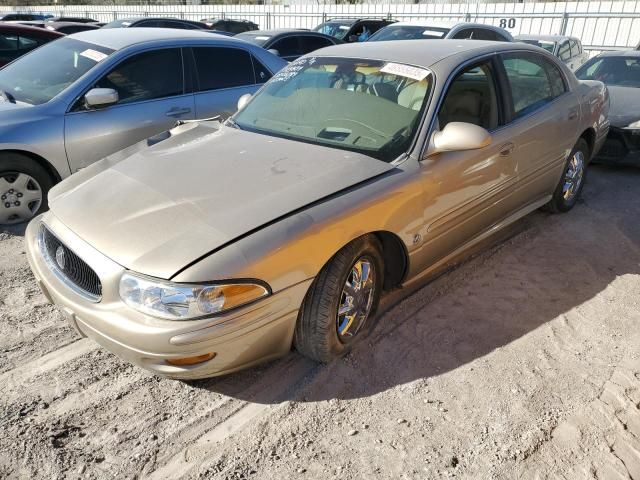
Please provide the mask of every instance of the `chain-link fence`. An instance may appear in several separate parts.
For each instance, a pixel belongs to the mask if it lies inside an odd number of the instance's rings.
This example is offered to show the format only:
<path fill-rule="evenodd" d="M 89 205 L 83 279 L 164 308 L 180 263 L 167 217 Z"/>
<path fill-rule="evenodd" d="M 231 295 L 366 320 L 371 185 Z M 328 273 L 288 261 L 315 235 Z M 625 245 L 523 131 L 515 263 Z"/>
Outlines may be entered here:
<path fill-rule="evenodd" d="M 497 3 L 468 3 L 393 4 L 373 3 L 350 5 L 293 4 L 289 5 L 191 5 L 61 6 L 55 7 L 39 6 L 19 9 L 24 10 L 53 13 L 57 15 L 83 15 L 105 22 L 119 18 L 147 16 L 175 17 L 196 20 L 207 18 L 240 18 L 253 21 L 265 29 L 282 28 L 312 28 L 330 18 L 381 17 L 399 20 L 470 21 L 491 24 L 505 28 L 513 34 L 564 34 L 580 38 L 586 48 L 594 53 L 598 51 L 634 47 L 640 42 L 640 0 L 612 2 Z M 0 11 L 12 9 L 0 6 Z"/>

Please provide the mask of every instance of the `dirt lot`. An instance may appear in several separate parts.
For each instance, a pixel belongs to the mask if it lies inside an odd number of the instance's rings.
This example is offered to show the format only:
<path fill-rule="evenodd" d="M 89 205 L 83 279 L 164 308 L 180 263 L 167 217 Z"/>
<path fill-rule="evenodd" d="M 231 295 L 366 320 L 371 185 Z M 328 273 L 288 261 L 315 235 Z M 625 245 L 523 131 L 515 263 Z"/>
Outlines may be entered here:
<path fill-rule="evenodd" d="M 640 479 L 640 170 L 592 168 L 583 200 L 570 214 L 551 216 L 539 212 L 518 223 L 511 237 L 401 300 L 389 299 L 372 335 L 344 360 L 320 367 L 293 352 L 282 360 L 228 377 L 188 383 L 160 379 L 127 364 L 85 339 L 78 339 L 55 308 L 45 303 L 32 278 L 26 262 L 21 229 L 0 234 L 0 478 L 63 478 L 370 479 L 493 478 Z"/>

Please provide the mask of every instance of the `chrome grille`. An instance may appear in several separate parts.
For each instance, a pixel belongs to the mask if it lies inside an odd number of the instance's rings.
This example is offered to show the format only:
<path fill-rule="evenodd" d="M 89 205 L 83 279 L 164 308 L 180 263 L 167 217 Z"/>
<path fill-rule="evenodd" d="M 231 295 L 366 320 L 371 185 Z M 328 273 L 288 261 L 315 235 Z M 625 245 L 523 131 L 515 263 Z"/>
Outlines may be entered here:
<path fill-rule="evenodd" d="M 102 287 L 100 279 L 94 271 L 79 257 L 65 245 L 43 225 L 41 228 L 40 237 L 41 249 L 49 266 L 56 276 L 76 292 L 92 301 L 96 302 L 100 300 L 102 296 Z"/>

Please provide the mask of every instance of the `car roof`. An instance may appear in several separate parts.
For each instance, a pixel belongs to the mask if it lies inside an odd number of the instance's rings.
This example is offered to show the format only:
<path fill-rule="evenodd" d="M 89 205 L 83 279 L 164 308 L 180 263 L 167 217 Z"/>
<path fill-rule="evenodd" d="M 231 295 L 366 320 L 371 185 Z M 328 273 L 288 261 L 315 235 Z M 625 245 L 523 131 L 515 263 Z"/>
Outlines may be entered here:
<path fill-rule="evenodd" d="M 255 24 L 252 21 L 244 19 L 223 18 L 217 17 L 209 17 L 211 18 L 206 18 L 200 21 L 215 21 L 213 22 L 222 21 L 240 23 L 248 23 Z"/>
<path fill-rule="evenodd" d="M 333 18 L 327 19 L 325 23 L 333 23 L 331 22 L 340 23 L 351 23 L 353 24 L 362 21 L 382 21 L 380 22 L 389 21 L 388 19 L 377 17 L 367 17 L 365 18 Z"/>
<path fill-rule="evenodd" d="M 500 42 L 463 39 L 451 40 L 440 40 L 429 42 L 429 48 L 425 48 L 425 40 L 396 40 L 381 42 L 366 42 L 352 43 L 325 47 L 309 55 L 316 56 L 359 58 L 395 62 L 419 66 L 427 68 L 445 58 L 455 55 L 462 56 L 461 60 L 499 51 L 518 50 L 529 50 L 533 52 L 541 52 L 538 47 L 525 44 L 515 44 L 511 42 Z"/>
<path fill-rule="evenodd" d="M 137 44 L 147 42 L 160 41 L 185 40 L 183 41 L 195 40 L 212 39 L 215 35 L 216 41 L 234 43 L 242 41 L 228 36 L 216 35 L 208 31 L 191 30 L 160 28 L 123 28 L 99 29 L 84 31 L 68 36 L 71 38 L 91 43 L 115 50 L 119 50 L 126 47 Z"/>
<path fill-rule="evenodd" d="M 12 31 L 26 33 L 26 32 L 33 33 L 34 35 L 54 37 L 57 36 L 63 36 L 63 34 L 40 27 L 18 23 L 10 23 L 0 22 L 0 30 L 5 32 Z M 37 24 L 42 22 L 36 21 L 36 25 Z"/>
<path fill-rule="evenodd" d="M 304 29 L 286 28 L 279 28 L 281 29 L 258 30 L 254 30 L 243 32 L 237 35 L 267 36 L 269 37 L 286 33 L 305 33 L 317 35 L 320 33 L 318 32 L 312 32 L 308 30 Z"/>
<path fill-rule="evenodd" d="M 416 20 L 412 21 L 402 21 L 394 23 L 390 26 L 396 27 L 399 26 L 414 26 L 423 27 L 446 28 L 452 28 L 458 25 L 468 24 L 465 22 L 445 21 L 435 20 L 437 21 L 423 20 Z"/>
<path fill-rule="evenodd" d="M 526 34 L 524 35 L 519 35 L 513 38 L 517 40 L 537 40 L 554 42 L 558 42 L 571 39 L 578 40 L 574 37 L 567 36 L 561 35 L 536 35 Z"/>
<path fill-rule="evenodd" d="M 598 56 L 603 57 L 610 57 L 614 56 L 623 57 L 640 58 L 640 50 L 613 50 L 611 51 L 606 51 L 599 54 Z"/>

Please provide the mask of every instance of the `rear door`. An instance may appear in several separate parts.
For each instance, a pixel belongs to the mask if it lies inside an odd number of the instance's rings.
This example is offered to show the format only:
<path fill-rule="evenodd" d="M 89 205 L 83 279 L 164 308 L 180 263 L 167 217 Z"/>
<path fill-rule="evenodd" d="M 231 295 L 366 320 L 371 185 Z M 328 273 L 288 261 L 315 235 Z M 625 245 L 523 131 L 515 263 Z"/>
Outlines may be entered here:
<path fill-rule="evenodd" d="M 99 109 L 87 109 L 82 98 L 72 105 L 65 118 L 65 148 L 73 172 L 102 158 L 144 139 L 171 128 L 181 119 L 193 119 L 195 110 L 193 94 L 185 87 L 183 61 L 181 48 L 167 48 L 147 51 L 133 55 L 122 61 L 96 82 L 90 88 L 113 88 L 119 93 L 119 100 L 117 104 Z"/>
<path fill-rule="evenodd" d="M 505 81 L 510 97 L 510 123 L 514 128 L 514 154 L 518 160 L 519 184 L 523 199 L 538 199 L 552 192 L 558 182 L 566 160 L 577 138 L 579 125 L 579 103 L 575 93 L 569 90 L 567 80 L 559 69 L 553 62 L 542 55 L 531 52 L 515 52 L 504 54 L 500 56 L 504 69 Z"/>
<path fill-rule="evenodd" d="M 256 82 L 256 75 L 254 71 L 254 62 L 257 62 L 247 50 L 235 47 L 208 46 L 191 48 L 195 65 L 195 83 L 196 87 L 195 98 L 196 118 L 209 118 L 220 115 L 223 120 L 237 111 L 237 101 L 243 94 L 254 93 L 263 81 Z"/>

